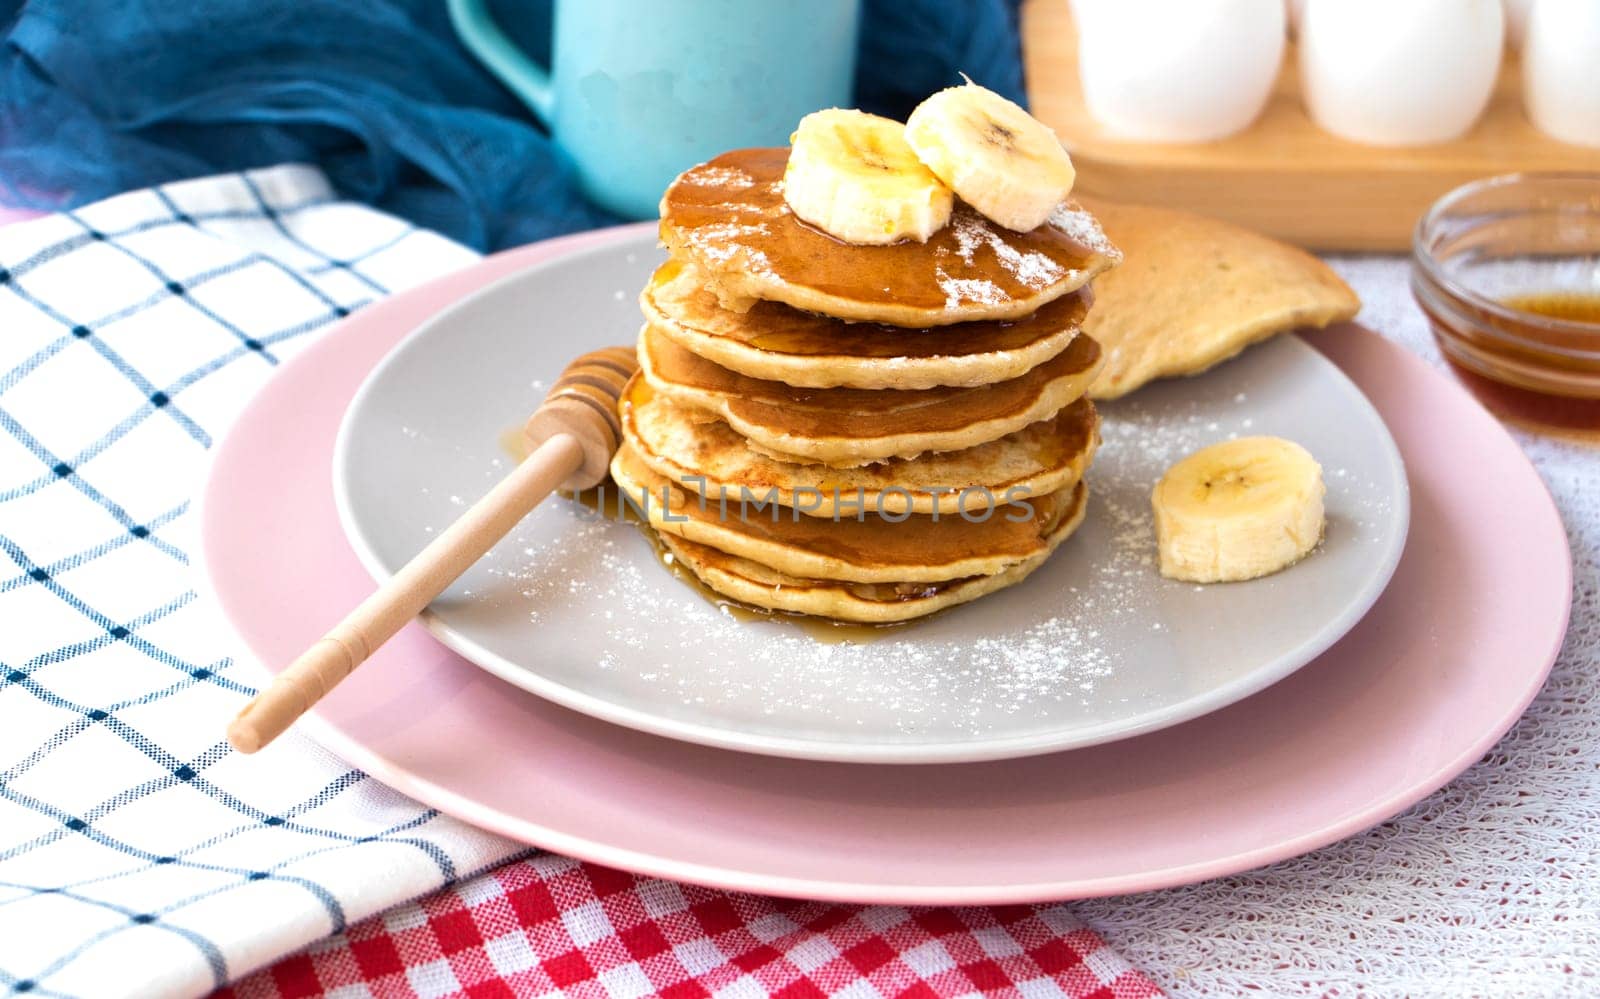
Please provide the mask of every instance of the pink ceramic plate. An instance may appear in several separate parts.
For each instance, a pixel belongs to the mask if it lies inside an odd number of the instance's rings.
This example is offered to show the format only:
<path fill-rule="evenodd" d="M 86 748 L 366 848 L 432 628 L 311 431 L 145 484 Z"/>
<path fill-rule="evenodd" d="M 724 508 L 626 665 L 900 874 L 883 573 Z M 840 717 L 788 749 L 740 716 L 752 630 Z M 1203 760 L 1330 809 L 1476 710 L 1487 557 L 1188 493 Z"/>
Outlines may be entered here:
<path fill-rule="evenodd" d="M 1297 674 L 1227 709 L 1166 730 L 1109 745 L 1026 759 L 916 768 L 819 763 L 752 756 L 670 741 L 584 717 L 500 682 L 410 626 L 331 696 L 305 725 L 314 738 L 388 784 L 469 822 L 564 853 L 643 873 L 755 892 L 869 902 L 971 904 L 1067 898 L 1153 889 L 1219 876 L 1296 855 L 1381 822 L 1436 789 L 1481 756 L 1519 716 L 1542 683 L 1565 632 L 1572 570 L 1565 535 L 1546 490 L 1510 437 L 1452 381 L 1373 333 L 1346 325 L 1311 340 L 1356 381 L 1382 413 L 1406 460 L 1412 491 L 1412 529 L 1405 556 L 1384 597 L 1348 636 Z M 329 473 L 333 442 L 345 405 L 376 361 L 420 321 L 499 276 L 598 238 L 601 234 L 518 250 L 367 309 L 297 358 L 260 394 L 219 449 L 204 496 L 202 546 L 212 592 L 251 654 L 275 669 L 315 638 L 373 586 L 344 539 L 334 510 Z"/>

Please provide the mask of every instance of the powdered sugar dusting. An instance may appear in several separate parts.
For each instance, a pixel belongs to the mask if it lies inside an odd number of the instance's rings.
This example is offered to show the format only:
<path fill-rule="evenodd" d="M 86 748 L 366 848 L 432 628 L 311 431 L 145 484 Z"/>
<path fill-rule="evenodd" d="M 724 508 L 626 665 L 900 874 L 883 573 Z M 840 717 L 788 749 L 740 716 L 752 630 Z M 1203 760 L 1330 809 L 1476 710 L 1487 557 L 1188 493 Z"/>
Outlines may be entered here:
<path fill-rule="evenodd" d="M 687 231 L 687 242 L 708 264 L 721 265 L 735 260 L 754 272 L 771 273 L 771 264 L 765 253 L 748 245 L 751 238 L 768 235 L 770 230 L 766 222 L 749 223 L 737 221 L 728 221 L 707 224 Z"/>
<path fill-rule="evenodd" d="M 682 183 L 703 187 L 711 187 L 733 191 L 748 190 L 756 184 L 755 178 L 742 168 L 702 164 L 682 174 Z"/>
<path fill-rule="evenodd" d="M 595 671 L 626 671 L 632 683 L 653 689 L 670 701 L 715 711 L 753 710 L 761 716 L 805 714 L 846 722 L 857 704 L 871 703 L 873 716 L 892 715 L 896 731 L 911 735 L 931 728 L 984 732 L 996 717 L 1047 718 L 1050 705 L 1087 700 L 1115 661 L 1100 644 L 1098 631 L 1078 614 L 1052 616 L 1009 630 L 958 641 L 926 640 L 914 627 L 884 631 L 881 639 L 838 644 L 823 642 L 781 619 L 754 622 L 728 613 L 670 574 L 636 526 L 579 517 L 569 505 L 552 513 L 567 522 L 563 530 L 543 541 L 519 537 L 512 558 L 495 558 L 492 573 L 516 588 L 532 624 L 554 626 L 578 610 L 609 634 L 608 647 L 593 664 Z M 669 614 L 674 626 L 664 639 L 660 621 Z"/>
<path fill-rule="evenodd" d="M 956 242 L 956 254 L 965 266 L 976 266 L 978 250 L 986 247 L 1014 281 L 1031 290 L 1042 290 L 1067 276 L 1067 269 L 1043 252 L 1019 249 L 990 223 L 974 212 L 962 210 L 955 213 L 950 222 L 950 230 Z"/>
<path fill-rule="evenodd" d="M 1010 297 L 995 282 L 982 278 L 961 278 L 952 276 L 941 266 L 936 268 L 936 279 L 940 288 L 945 294 L 945 309 L 953 309 L 972 304 L 997 305 L 1006 303 Z"/>
<path fill-rule="evenodd" d="M 986 227 L 976 223 L 973 216 L 964 213 L 955 217 L 950 224 L 950 230 L 957 243 L 957 252 L 963 263 L 969 266 L 974 265 L 976 250 L 987 242 L 988 233 Z"/>
<path fill-rule="evenodd" d="M 1049 216 L 1047 223 L 1093 253 L 1107 256 L 1118 262 L 1122 259 L 1122 254 L 1109 240 L 1098 221 L 1093 215 L 1076 204 L 1069 201 L 1058 206 Z"/>
<path fill-rule="evenodd" d="M 994 245 L 996 256 L 1016 280 L 1031 289 L 1042 289 L 1058 281 L 1066 275 L 1066 269 L 1045 254 L 1035 251 L 1021 251 L 1002 240 L 998 240 Z"/>

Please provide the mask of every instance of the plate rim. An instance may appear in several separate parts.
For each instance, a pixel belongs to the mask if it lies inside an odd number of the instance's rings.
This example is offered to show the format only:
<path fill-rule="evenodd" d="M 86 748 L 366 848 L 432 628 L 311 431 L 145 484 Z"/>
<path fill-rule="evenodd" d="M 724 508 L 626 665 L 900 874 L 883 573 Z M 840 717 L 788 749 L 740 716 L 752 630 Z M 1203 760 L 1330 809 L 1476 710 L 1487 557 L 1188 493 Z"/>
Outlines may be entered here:
<path fill-rule="evenodd" d="M 546 678 L 540 671 L 496 653 L 426 609 L 419 618 L 436 641 L 498 679 L 579 713 L 648 734 L 738 752 L 822 762 L 912 766 L 997 761 L 1085 748 L 1159 731 L 1226 708 L 1294 675 L 1350 632 L 1374 606 L 1393 578 L 1404 552 L 1410 528 L 1410 484 L 1404 461 L 1384 419 L 1362 390 L 1339 367 L 1297 335 L 1286 336 L 1345 391 L 1382 433 L 1383 463 L 1399 484 L 1391 509 L 1391 541 L 1377 569 L 1318 632 L 1266 665 L 1220 686 L 1127 719 L 1060 730 L 961 741 L 840 743 L 792 736 L 742 733 L 733 728 L 671 718 Z M 345 407 L 335 439 L 331 472 L 335 509 L 344 534 L 365 570 L 379 585 L 393 576 L 395 570 L 383 561 L 355 508 L 349 464 L 358 415 L 391 369 L 465 313 L 548 270 L 581 265 L 586 258 L 656 248 L 653 230 L 632 232 L 624 226 L 615 237 L 556 254 L 502 276 L 451 303 L 408 332 L 373 366 Z"/>
<path fill-rule="evenodd" d="M 1430 795 L 1468 768 L 1504 736 L 1545 684 L 1570 625 L 1573 561 L 1559 509 L 1545 484 L 1508 431 L 1459 386 L 1452 386 L 1484 419 L 1488 434 L 1517 451 L 1543 498 L 1539 512 L 1563 538 L 1560 589 L 1569 596 L 1560 609 L 1552 646 L 1540 654 L 1541 667 L 1530 671 L 1527 686 L 1489 728 L 1449 762 L 1367 808 L 1293 838 L 1226 856 L 1115 877 L 1060 879 L 1007 886 L 941 888 L 890 886 L 784 877 L 675 861 L 668 857 L 611 847 L 478 804 L 379 755 L 315 710 L 303 719 L 304 730 L 329 750 L 392 787 L 463 821 L 586 861 L 619 867 L 639 873 L 737 891 L 782 894 L 792 897 L 866 904 L 924 904 L 957 905 L 1019 904 L 1158 890 L 1228 875 L 1297 856 L 1376 825 Z M 211 561 L 213 493 L 221 489 L 213 461 L 193 502 L 197 541 L 190 554 L 192 575 L 198 598 L 211 604 L 216 622 L 234 641 L 235 647 L 275 674 L 251 645 L 214 584 Z M 564 244 L 578 244 L 637 227 L 619 227 L 599 233 L 560 238 L 506 254 L 508 260 L 527 253 L 555 252 Z M 1445 377 L 1409 351 L 1396 347 L 1403 361 L 1420 370 L 1423 377 Z M 222 436 L 211 454 L 223 454 L 243 423 L 240 419 Z M 459 275 L 445 275 L 412 291 L 459 280 Z M 293 371 L 299 358 L 291 358 L 284 367 Z"/>

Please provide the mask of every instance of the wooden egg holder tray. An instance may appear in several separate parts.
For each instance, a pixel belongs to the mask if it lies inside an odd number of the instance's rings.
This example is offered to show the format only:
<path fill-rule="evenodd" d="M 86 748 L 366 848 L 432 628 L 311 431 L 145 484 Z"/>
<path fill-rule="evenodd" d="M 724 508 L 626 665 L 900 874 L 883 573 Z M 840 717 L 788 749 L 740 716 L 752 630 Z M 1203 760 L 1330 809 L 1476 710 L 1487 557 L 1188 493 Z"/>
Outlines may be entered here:
<path fill-rule="evenodd" d="M 1024 59 L 1032 112 L 1056 131 L 1071 153 L 1078 173 L 1076 190 L 1110 199 L 1160 205 L 1219 217 L 1302 246 L 1327 251 L 1404 251 L 1417 221 L 1438 197 L 1462 183 L 1496 174 L 1527 171 L 1600 171 L 1600 150 L 1564 144 L 1537 130 L 1526 118 L 1522 103 L 1520 63 L 1508 56 L 1485 114 L 1468 134 L 1454 142 L 1422 147 L 1390 148 L 1360 145 L 1323 132 L 1312 122 L 1300 98 L 1296 56 L 1291 44 L 1273 95 L 1258 120 L 1243 133 L 1208 143 L 1178 144 L 1134 142 L 1114 137 L 1092 117 L 1085 104 L 1078 72 L 1077 37 L 1067 0 L 1027 0 L 1021 10 Z"/>

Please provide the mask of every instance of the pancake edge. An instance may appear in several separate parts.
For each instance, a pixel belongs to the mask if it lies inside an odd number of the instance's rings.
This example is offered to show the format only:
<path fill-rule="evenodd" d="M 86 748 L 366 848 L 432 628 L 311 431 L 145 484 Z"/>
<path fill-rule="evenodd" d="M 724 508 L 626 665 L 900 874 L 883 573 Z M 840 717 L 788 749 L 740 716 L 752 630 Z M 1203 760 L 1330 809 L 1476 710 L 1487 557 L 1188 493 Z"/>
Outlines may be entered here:
<path fill-rule="evenodd" d="M 862 624 L 890 624 L 914 620 L 947 608 L 964 604 L 1022 582 L 1049 559 L 1056 549 L 1080 527 L 1086 516 L 1088 490 L 1085 483 L 1077 484 L 1073 507 L 1049 533 L 1046 550 L 991 576 L 964 579 L 932 595 L 891 602 L 864 599 L 850 592 L 845 585 L 829 585 L 829 581 L 801 581 L 808 585 L 801 587 L 772 586 L 726 570 L 698 565 L 684 554 L 678 539 L 660 534 L 660 540 L 681 565 L 711 590 L 749 606 L 776 613 L 801 615 Z"/>
<path fill-rule="evenodd" d="M 1054 493 L 1078 483 L 1086 474 L 1102 442 L 1100 431 L 1101 419 L 1093 405 L 1085 398 L 1073 401 L 1046 420 L 1054 420 L 1067 409 L 1082 402 L 1090 406 L 1091 427 L 1087 445 L 1059 467 L 1008 481 L 967 483 L 967 487 L 983 487 L 995 498 L 1014 488 L 1027 488 L 1030 496 Z M 725 494 L 737 496 L 739 489 L 762 489 L 714 478 L 702 470 L 694 469 L 649 447 L 636 426 L 631 405 L 621 408 L 625 436 L 639 459 L 654 472 L 715 501 Z M 959 515 L 963 508 L 960 492 L 917 491 L 902 486 L 865 490 L 860 497 L 861 502 L 890 514 Z M 826 494 L 821 497 L 821 505 L 814 508 L 797 506 L 795 490 L 779 486 L 767 486 L 776 493 L 778 503 L 825 520 L 834 517 L 838 502 Z M 991 504 L 977 505 L 969 499 L 964 506 L 970 513 Z M 843 494 L 855 505 L 857 494 L 851 489 Z M 763 452 L 756 452 L 774 461 L 784 461 Z M 824 468 L 828 466 L 800 465 L 809 468 Z M 983 447 L 996 441 L 973 446 Z"/>
<path fill-rule="evenodd" d="M 891 458 L 913 458 L 929 451 L 958 451 L 998 439 L 1038 421 L 1049 418 L 1085 395 L 1106 361 L 1102 350 L 1089 367 L 1046 383 L 1033 403 L 1019 412 L 971 424 L 954 430 L 911 432 L 875 438 L 823 437 L 802 437 L 773 430 L 736 414 L 730 395 L 676 384 L 663 380 L 650 363 L 647 335 L 654 327 L 647 323 L 639 338 L 637 348 L 641 374 L 653 390 L 681 404 L 716 414 L 752 443 L 757 450 L 779 460 L 798 460 L 837 467 L 857 467 Z"/>
<path fill-rule="evenodd" d="M 660 498 L 662 485 L 691 497 L 694 493 L 663 477 L 656 483 L 642 482 L 628 475 L 623 461 L 633 451 L 630 443 L 624 442 L 611 463 L 611 477 L 623 495 L 643 498 L 641 514 L 657 533 L 676 535 L 792 576 L 860 583 L 942 582 L 969 577 L 997 575 L 1008 567 L 1047 551 L 1048 527 L 1039 537 L 1039 548 L 1022 554 L 971 554 L 934 566 L 924 562 L 868 565 L 850 562 L 841 557 L 767 540 L 708 519 L 669 517 Z"/>
<path fill-rule="evenodd" d="M 725 368 L 750 377 L 781 382 L 799 388 L 920 389 L 939 387 L 976 387 L 1018 377 L 1061 354 L 1083 330 L 1081 325 L 1064 327 L 1016 349 L 918 357 L 900 356 L 868 358 L 845 354 L 791 354 L 757 347 L 701 330 L 669 314 L 653 297 L 651 285 L 647 285 L 638 298 L 648 323 L 687 350 Z"/>

